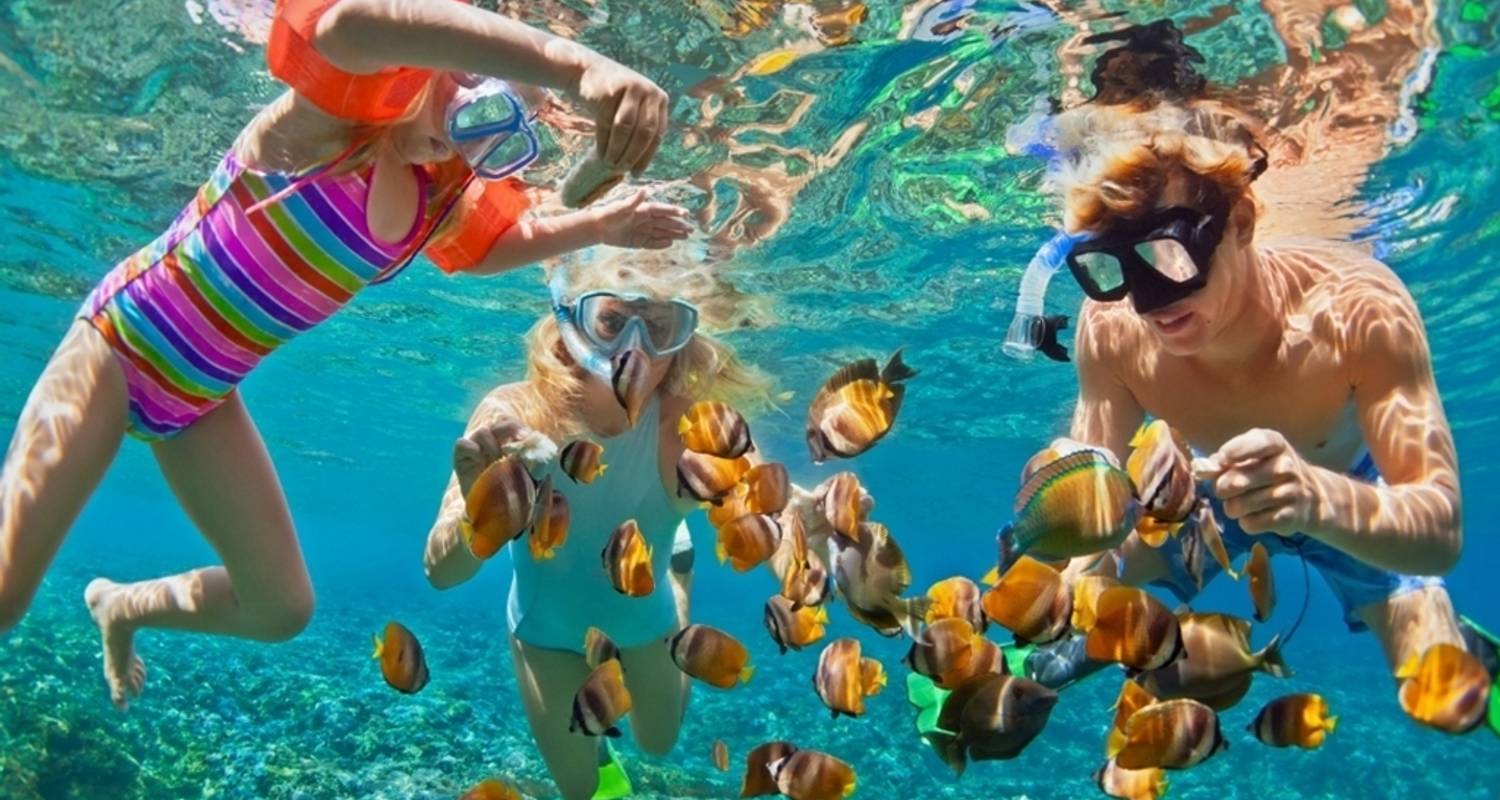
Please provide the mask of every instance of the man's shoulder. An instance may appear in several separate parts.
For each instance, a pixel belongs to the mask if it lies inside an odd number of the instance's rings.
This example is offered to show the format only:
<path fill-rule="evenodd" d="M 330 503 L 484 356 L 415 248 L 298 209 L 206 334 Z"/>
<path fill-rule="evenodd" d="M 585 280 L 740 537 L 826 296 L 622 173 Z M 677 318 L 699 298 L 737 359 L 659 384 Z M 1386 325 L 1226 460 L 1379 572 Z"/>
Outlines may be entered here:
<path fill-rule="evenodd" d="M 1389 266 L 1358 245 L 1326 242 L 1295 242 L 1272 247 L 1265 250 L 1301 287 L 1300 313 L 1313 322 L 1314 330 L 1321 329 L 1339 342 L 1344 353 L 1355 358 L 1365 353 L 1388 354 L 1390 348 L 1400 341 L 1415 342 L 1421 332 L 1420 314 L 1405 284 Z"/>

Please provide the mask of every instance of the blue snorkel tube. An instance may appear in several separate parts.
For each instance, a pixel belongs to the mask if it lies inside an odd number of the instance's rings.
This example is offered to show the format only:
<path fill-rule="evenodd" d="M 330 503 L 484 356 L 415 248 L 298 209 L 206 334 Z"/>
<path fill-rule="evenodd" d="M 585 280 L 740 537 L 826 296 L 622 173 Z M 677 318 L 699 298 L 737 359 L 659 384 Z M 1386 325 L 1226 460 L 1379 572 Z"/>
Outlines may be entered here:
<path fill-rule="evenodd" d="M 576 363 L 588 372 L 600 378 L 608 384 L 611 380 L 613 371 L 610 360 L 606 358 L 586 341 L 574 322 L 572 307 L 565 302 L 566 294 L 565 268 L 560 267 L 555 270 L 548 284 L 551 297 L 552 309 L 563 344 Z"/>
<path fill-rule="evenodd" d="M 1030 360 L 1037 351 L 1055 361 L 1065 362 L 1069 360 L 1066 349 L 1057 341 L 1058 332 L 1068 324 L 1067 315 L 1046 316 L 1044 312 L 1044 300 L 1047 288 L 1052 277 L 1064 263 L 1067 256 L 1076 244 L 1089 238 L 1087 234 L 1075 235 L 1060 231 L 1042 246 L 1032 258 L 1021 280 L 1015 315 L 1010 323 L 1002 349 L 1007 356 L 1022 360 Z"/>

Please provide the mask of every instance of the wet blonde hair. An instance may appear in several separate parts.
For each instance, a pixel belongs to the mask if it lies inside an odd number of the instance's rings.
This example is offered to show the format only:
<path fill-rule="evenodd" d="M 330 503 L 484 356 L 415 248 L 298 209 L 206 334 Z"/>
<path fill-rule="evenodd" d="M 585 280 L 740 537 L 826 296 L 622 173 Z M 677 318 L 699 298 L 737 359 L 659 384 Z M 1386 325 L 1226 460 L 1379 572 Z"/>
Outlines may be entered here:
<path fill-rule="evenodd" d="M 659 251 L 600 248 L 560 259 L 546 270 L 549 281 L 559 268 L 564 270 L 566 296 L 572 298 L 590 290 L 618 290 L 666 300 L 679 298 L 694 304 L 699 310 L 699 326 L 687 346 L 675 354 L 659 391 L 692 401 L 720 400 L 749 415 L 772 407 L 773 382 L 765 373 L 740 361 L 733 348 L 713 333 L 762 326 L 770 320 L 765 303 L 738 290 L 713 260 L 687 244 Z M 555 438 L 576 436 L 585 427 L 572 411 L 582 393 L 585 375 L 564 346 L 555 316 L 549 312 L 527 332 L 527 376 L 524 390 L 510 402 L 526 425 Z"/>

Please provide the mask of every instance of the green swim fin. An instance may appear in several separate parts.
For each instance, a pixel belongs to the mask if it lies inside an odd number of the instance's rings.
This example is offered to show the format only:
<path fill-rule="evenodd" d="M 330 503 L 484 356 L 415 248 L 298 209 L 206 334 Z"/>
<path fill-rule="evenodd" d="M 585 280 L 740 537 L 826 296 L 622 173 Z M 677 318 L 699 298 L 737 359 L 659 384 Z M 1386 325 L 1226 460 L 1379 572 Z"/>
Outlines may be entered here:
<path fill-rule="evenodd" d="M 617 800 L 630 797 L 633 793 L 633 787 L 629 778 L 612 749 L 606 741 L 602 754 L 608 758 L 608 762 L 600 765 L 598 785 L 591 800 Z"/>
<path fill-rule="evenodd" d="M 916 726 L 919 734 L 925 735 L 938 730 L 937 722 L 943 703 L 951 692 L 940 688 L 928 677 L 915 673 L 907 673 L 907 699 L 918 711 Z"/>
<path fill-rule="evenodd" d="M 1027 661 L 1036 648 L 1035 644 L 1012 644 L 1001 645 L 1002 653 L 1006 661 L 1007 671 L 1013 675 L 1023 677 L 1030 677 L 1027 670 Z"/>
<path fill-rule="evenodd" d="M 1495 678 L 1490 690 L 1487 722 L 1492 732 L 1500 736 L 1500 671 L 1491 677 Z M 1459 615 L 1461 626 L 1466 627 L 1478 638 L 1491 645 L 1500 654 L 1500 637 L 1484 629 L 1467 616 Z"/>

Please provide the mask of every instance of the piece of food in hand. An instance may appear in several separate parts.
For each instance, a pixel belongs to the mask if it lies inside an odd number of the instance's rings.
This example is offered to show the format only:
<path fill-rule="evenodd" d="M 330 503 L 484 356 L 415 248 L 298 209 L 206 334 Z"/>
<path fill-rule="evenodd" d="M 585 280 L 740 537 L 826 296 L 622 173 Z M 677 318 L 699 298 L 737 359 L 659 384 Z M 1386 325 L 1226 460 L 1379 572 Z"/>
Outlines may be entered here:
<path fill-rule="evenodd" d="M 1338 717 L 1329 715 L 1328 705 L 1321 695 L 1309 693 L 1295 693 L 1276 698 L 1262 707 L 1248 728 L 1261 743 L 1276 747 L 1300 747 L 1306 749 L 1317 749 L 1336 726 Z"/>
<path fill-rule="evenodd" d="M 471 553 L 478 559 L 489 559 L 507 543 L 521 535 L 531 525 L 538 486 L 521 460 L 513 456 L 504 456 L 488 466 L 476 479 L 466 498 L 466 521 L 459 526 L 462 537 Z"/>
<path fill-rule="evenodd" d="M 762 744 L 751 750 L 746 757 L 746 766 L 741 788 L 740 797 L 750 797 L 780 794 L 770 769 L 770 764 L 781 761 L 796 752 L 797 748 L 789 742 L 781 741 L 770 741 Z"/>
<path fill-rule="evenodd" d="M 763 514 L 747 514 L 718 529 L 716 533 L 716 554 L 720 563 L 728 562 L 737 572 L 746 572 L 770 559 L 780 542 L 780 526 L 774 517 Z"/>
<path fill-rule="evenodd" d="M 561 450 L 560 463 L 565 473 L 576 483 L 588 484 L 604 473 L 607 467 L 602 461 L 603 447 L 597 443 L 587 439 L 580 439 L 570 443 Z"/>
<path fill-rule="evenodd" d="M 632 709 L 632 698 L 624 682 L 621 662 L 617 659 L 610 659 L 595 667 L 575 695 L 569 731 L 591 736 L 619 737 L 621 733 L 615 724 Z"/>
<path fill-rule="evenodd" d="M 684 449 L 678 463 L 677 472 L 679 496 L 687 495 L 697 501 L 720 505 L 751 468 L 748 458 L 725 459 Z"/>
<path fill-rule="evenodd" d="M 1474 729 L 1485 716 L 1490 702 L 1491 678 L 1481 662 L 1462 648 L 1446 643 L 1440 643 L 1431 646 L 1419 656 L 1413 655 L 1395 674 L 1400 681 L 1399 698 L 1402 709 L 1415 720 L 1425 725 L 1450 733 L 1462 733 Z"/>
<path fill-rule="evenodd" d="M 855 772 L 849 764 L 828 754 L 810 750 L 799 750 L 794 753 L 769 765 L 779 792 L 791 800 L 840 800 L 853 794 L 856 786 Z"/>
<path fill-rule="evenodd" d="M 579 209 L 593 204 L 626 178 L 626 173 L 609 165 L 591 150 L 588 156 L 577 162 L 564 180 L 560 194 L 563 204 L 569 209 Z"/>
<path fill-rule="evenodd" d="M 601 553 L 603 566 L 615 590 L 630 597 L 644 597 L 650 595 L 654 589 L 654 574 L 652 562 L 653 550 L 647 545 L 636 521 L 632 519 L 618 525 Z"/>
<path fill-rule="evenodd" d="M 384 636 L 372 636 L 374 644 L 371 658 L 379 661 L 382 675 L 388 685 L 400 692 L 410 694 L 418 692 L 428 684 L 430 676 L 423 649 L 413 633 L 399 622 L 389 621 L 384 630 Z"/>
<path fill-rule="evenodd" d="M 725 403 L 717 401 L 700 401 L 692 405 L 682 416 L 679 421 L 678 431 L 684 446 L 689 450 L 722 458 L 737 459 L 754 447 L 748 424 L 740 413 Z"/>
<path fill-rule="evenodd" d="M 1002 570 L 1022 553 L 1040 558 L 1057 559 L 1089 555 L 1118 547 L 1133 530 L 1140 515 L 1140 505 L 1128 475 L 1117 467 L 1108 455 L 1097 450 L 1086 449 L 1072 453 L 1042 467 L 1023 485 L 1014 502 L 1014 522 L 1001 531 L 999 564 Z"/>
<path fill-rule="evenodd" d="M 755 669 L 749 665 L 749 651 L 734 637 L 718 629 L 703 624 L 693 624 L 667 638 L 670 654 L 675 664 L 687 675 L 720 689 L 728 689 L 749 681 Z"/>
<path fill-rule="evenodd" d="M 555 557 L 557 549 L 566 542 L 570 521 L 570 513 L 566 498 L 562 493 L 554 490 L 550 473 L 538 488 L 534 519 L 528 539 L 529 552 L 534 560 L 549 560 Z"/>
<path fill-rule="evenodd" d="M 918 374 L 903 362 L 899 349 L 882 369 L 874 359 L 862 359 L 844 366 L 832 375 L 815 396 L 809 408 L 805 436 L 813 462 L 821 464 L 829 457 L 852 458 L 868 450 L 889 433 L 904 400 L 905 382 Z"/>

